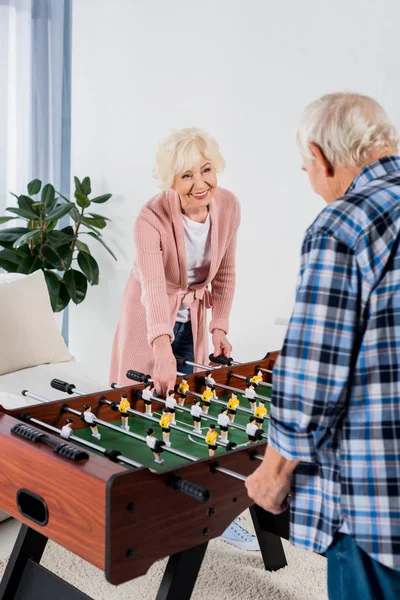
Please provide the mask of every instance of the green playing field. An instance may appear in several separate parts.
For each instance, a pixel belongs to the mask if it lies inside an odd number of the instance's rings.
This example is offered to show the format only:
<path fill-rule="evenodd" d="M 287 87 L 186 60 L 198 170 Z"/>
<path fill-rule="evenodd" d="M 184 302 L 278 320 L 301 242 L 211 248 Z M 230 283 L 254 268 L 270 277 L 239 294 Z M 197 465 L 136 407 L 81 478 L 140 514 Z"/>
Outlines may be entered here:
<path fill-rule="evenodd" d="M 120 451 L 123 456 L 130 458 L 148 467 L 159 470 L 181 465 L 187 461 L 164 450 L 162 455 L 165 461 L 161 466 L 155 463 L 152 453 L 145 443 L 130 437 L 123 431 L 114 431 L 99 424 L 98 428 L 101 435 L 101 441 L 94 438 L 89 427 L 75 431 L 74 435 L 90 441 L 108 449 L 115 449 Z M 196 459 L 208 457 L 208 448 L 204 440 L 209 424 L 214 423 L 219 431 L 217 423 L 202 416 L 202 425 L 203 439 L 196 436 L 171 429 L 170 441 L 173 449 L 179 450 L 191 455 Z M 154 422 L 150 419 L 133 415 L 129 419 L 130 432 L 145 436 L 147 428 L 152 427 L 158 440 L 163 438 L 159 422 L 161 411 L 153 412 Z M 248 437 L 244 431 L 231 427 L 229 427 L 228 439 L 239 446 L 248 444 Z M 176 424 L 193 432 L 193 422 L 190 413 L 177 409 L 176 414 Z M 249 420 L 249 413 L 238 410 L 233 423 L 245 427 Z M 218 404 L 212 403 L 209 412 L 210 416 L 217 417 L 222 407 Z M 270 398 L 270 388 L 258 387 L 257 394 Z M 250 409 L 248 400 L 239 393 L 240 407 Z M 184 406 L 190 408 L 193 398 L 189 395 Z M 263 426 L 263 431 L 268 432 L 268 419 L 266 419 Z M 221 401 L 228 401 L 229 396 L 218 395 Z M 119 427 L 121 423 L 119 418 L 111 423 Z M 216 455 L 227 450 L 218 447 Z M 269 411 L 269 401 L 264 404 Z M 119 413 L 114 414 L 119 417 Z"/>

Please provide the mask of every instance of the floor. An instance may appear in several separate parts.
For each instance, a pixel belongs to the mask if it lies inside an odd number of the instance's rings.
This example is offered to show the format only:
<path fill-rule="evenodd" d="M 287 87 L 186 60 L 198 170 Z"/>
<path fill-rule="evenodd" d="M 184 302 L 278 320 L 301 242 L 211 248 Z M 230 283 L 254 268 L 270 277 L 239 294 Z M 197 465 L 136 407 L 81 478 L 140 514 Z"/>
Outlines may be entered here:
<path fill-rule="evenodd" d="M 20 523 L 14 519 L 8 519 L 0 524 L 0 560 L 7 559 L 10 555 L 13 547 L 17 538 L 20 527 Z"/>

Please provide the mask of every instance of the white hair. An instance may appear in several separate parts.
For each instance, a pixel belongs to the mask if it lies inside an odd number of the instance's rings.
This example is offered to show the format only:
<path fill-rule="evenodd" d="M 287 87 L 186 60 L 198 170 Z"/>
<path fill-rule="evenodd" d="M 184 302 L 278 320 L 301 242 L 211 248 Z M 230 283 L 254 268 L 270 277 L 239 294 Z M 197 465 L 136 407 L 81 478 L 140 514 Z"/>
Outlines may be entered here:
<path fill-rule="evenodd" d="M 369 156 L 374 149 L 387 147 L 388 153 L 392 151 L 397 152 L 399 140 L 396 130 L 392 124 L 383 108 L 373 99 L 367 96 L 351 93 L 337 93 L 325 95 L 307 106 L 302 116 L 297 138 L 301 153 L 304 158 L 311 160 L 315 158 L 308 147 L 311 142 L 319 146 L 326 157 L 333 166 L 358 167 L 367 163 Z"/>
<path fill-rule="evenodd" d="M 209 160 L 217 172 L 221 172 L 225 167 L 225 161 L 220 152 L 219 147 L 215 140 L 200 128 L 186 128 L 179 130 L 172 130 L 169 136 L 160 143 L 156 155 L 156 164 L 152 174 L 159 180 L 161 188 L 166 190 L 170 189 L 177 174 L 183 173 L 198 166 L 203 158 Z"/>

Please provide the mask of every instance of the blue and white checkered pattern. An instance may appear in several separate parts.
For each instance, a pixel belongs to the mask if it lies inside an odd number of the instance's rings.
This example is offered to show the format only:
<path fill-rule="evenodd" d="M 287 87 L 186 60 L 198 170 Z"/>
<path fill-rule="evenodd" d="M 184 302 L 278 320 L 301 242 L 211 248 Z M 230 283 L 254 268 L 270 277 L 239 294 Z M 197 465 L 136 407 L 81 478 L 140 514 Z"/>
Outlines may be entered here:
<path fill-rule="evenodd" d="M 320 552 L 326 551 L 339 527 L 345 521 L 356 543 L 372 557 L 388 567 L 400 570 L 400 248 L 400 156 L 390 156 L 374 162 L 363 169 L 342 198 L 326 206 L 306 233 L 302 249 L 302 258 L 295 304 L 283 347 L 274 369 L 269 444 L 288 459 L 301 461 L 293 477 L 291 508 L 291 539 L 296 545 Z"/>

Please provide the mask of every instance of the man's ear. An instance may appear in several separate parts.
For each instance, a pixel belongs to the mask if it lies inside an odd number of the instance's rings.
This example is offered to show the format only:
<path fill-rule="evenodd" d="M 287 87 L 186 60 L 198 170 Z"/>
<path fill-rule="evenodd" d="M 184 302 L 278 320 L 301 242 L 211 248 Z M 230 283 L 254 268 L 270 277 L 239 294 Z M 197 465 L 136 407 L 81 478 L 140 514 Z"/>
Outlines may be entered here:
<path fill-rule="evenodd" d="M 311 152 L 317 161 L 319 165 L 323 170 L 326 177 L 332 177 L 334 174 L 334 167 L 326 157 L 321 148 L 314 142 L 309 143 L 309 148 Z"/>

